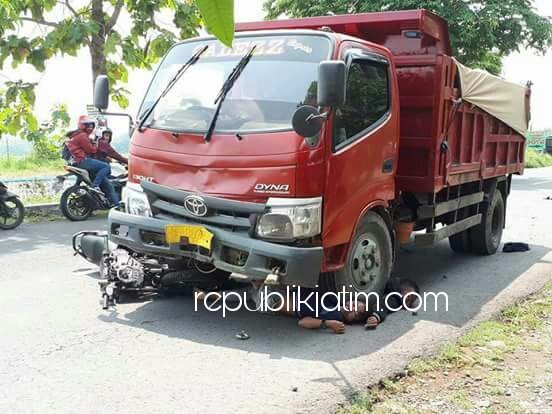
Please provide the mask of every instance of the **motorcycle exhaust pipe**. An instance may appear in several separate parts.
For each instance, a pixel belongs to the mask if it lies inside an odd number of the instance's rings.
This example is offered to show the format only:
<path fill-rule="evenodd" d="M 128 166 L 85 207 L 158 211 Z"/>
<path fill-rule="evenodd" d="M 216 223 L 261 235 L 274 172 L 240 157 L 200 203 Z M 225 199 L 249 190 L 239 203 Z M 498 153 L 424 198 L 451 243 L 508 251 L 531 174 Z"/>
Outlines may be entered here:
<path fill-rule="evenodd" d="M 97 210 L 101 209 L 101 205 L 97 198 L 96 198 L 88 191 L 86 191 L 86 193 L 84 196 L 86 200 L 86 202 L 93 210 Z"/>
<path fill-rule="evenodd" d="M 108 234 L 104 232 L 92 231 L 83 231 L 73 235 L 72 244 L 75 255 L 79 255 L 88 261 L 98 266 L 99 266 L 103 258 L 104 252 L 109 251 L 109 243 Z"/>

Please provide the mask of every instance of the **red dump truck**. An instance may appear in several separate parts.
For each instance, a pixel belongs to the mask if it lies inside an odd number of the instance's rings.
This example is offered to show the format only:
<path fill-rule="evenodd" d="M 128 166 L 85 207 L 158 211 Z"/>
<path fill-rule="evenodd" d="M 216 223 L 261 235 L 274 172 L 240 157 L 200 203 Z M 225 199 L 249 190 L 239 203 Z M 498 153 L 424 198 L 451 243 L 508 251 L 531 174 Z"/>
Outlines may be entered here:
<path fill-rule="evenodd" d="M 390 276 L 399 243 L 430 245 L 447 238 L 454 252 L 493 255 L 500 244 L 512 175 L 524 172 L 525 133 L 529 118 L 529 89 L 462 66 L 452 58 L 447 22 L 428 11 L 418 10 L 296 19 L 239 24 L 232 50 L 211 37 L 195 38 L 175 45 L 164 58 L 148 89 L 132 133 L 128 185 L 124 194 L 124 206 L 109 213 L 109 239 L 123 251 L 124 261 L 110 255 L 106 273 L 107 297 L 120 288 L 170 283 L 205 283 L 230 277 L 241 280 L 262 280 L 269 284 L 295 285 L 362 292 L 380 291 Z M 97 80 L 95 105 L 104 112 L 108 105 L 106 79 Z"/>

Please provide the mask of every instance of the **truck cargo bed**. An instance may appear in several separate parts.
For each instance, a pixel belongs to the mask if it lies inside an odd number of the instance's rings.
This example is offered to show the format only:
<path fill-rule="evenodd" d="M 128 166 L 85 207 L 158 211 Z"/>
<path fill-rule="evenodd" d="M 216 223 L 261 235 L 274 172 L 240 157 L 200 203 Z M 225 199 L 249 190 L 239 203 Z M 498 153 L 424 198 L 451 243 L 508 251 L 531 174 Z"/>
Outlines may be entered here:
<path fill-rule="evenodd" d="M 458 87 L 457 68 L 452 58 L 444 55 L 429 56 L 404 56 L 397 58 L 397 68 L 401 101 L 401 132 L 399 150 L 399 162 L 397 176 L 397 188 L 402 191 L 415 192 L 438 192 L 445 187 L 508 174 L 523 172 L 525 140 L 522 136 L 499 120 L 467 102 L 458 103 L 455 110 L 455 103 L 460 94 Z"/>

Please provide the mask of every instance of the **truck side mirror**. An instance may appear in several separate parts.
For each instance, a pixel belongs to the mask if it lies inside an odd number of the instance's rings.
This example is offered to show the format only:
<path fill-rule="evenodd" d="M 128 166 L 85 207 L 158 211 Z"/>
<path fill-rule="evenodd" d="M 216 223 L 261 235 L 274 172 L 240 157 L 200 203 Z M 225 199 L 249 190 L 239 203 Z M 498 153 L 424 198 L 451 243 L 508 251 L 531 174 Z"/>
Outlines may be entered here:
<path fill-rule="evenodd" d="M 107 75 L 101 75 L 97 77 L 95 82 L 94 93 L 94 106 L 100 110 L 104 110 L 108 108 L 109 100 L 109 81 Z"/>
<path fill-rule="evenodd" d="M 292 118 L 292 126 L 297 134 L 305 138 L 311 138 L 316 136 L 321 131 L 323 122 L 327 115 L 328 114 L 320 114 L 317 108 L 309 105 L 303 105 L 296 110 Z"/>
<path fill-rule="evenodd" d="M 329 60 L 320 62 L 318 73 L 318 106 L 342 107 L 345 103 L 346 91 L 346 66 L 343 61 Z"/>

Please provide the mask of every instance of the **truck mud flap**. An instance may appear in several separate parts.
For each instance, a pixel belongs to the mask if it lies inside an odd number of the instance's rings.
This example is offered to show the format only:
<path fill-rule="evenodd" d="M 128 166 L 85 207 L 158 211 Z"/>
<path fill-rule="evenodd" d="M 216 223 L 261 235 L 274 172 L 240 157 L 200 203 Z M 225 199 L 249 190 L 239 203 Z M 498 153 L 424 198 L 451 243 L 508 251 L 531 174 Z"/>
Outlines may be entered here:
<path fill-rule="evenodd" d="M 99 266 L 102 260 L 105 251 L 109 249 L 108 234 L 104 232 L 92 231 L 83 231 L 73 235 L 72 244 L 75 255 L 79 255 L 88 261 Z"/>
<path fill-rule="evenodd" d="M 428 246 L 451 236 L 458 233 L 480 224 L 482 218 L 482 214 L 478 214 L 452 224 L 443 227 L 438 230 L 431 232 L 423 234 L 417 234 L 415 237 L 415 241 L 416 245 L 421 246 Z"/>

